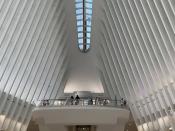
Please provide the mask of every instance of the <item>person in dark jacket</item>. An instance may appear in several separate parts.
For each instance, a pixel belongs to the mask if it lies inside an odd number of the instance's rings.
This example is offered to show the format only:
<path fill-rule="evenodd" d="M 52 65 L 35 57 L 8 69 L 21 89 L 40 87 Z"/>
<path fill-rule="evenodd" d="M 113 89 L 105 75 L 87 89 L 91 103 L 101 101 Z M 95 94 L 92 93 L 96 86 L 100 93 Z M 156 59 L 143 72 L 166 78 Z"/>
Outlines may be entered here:
<path fill-rule="evenodd" d="M 93 98 L 89 99 L 88 104 L 89 105 L 93 105 L 93 100 L 91 99 Z"/>
<path fill-rule="evenodd" d="M 70 98 L 71 105 L 75 104 L 74 103 L 74 97 L 72 95 Z"/>
<path fill-rule="evenodd" d="M 78 105 L 79 103 L 80 97 L 77 95 L 75 99 L 75 105 Z"/>

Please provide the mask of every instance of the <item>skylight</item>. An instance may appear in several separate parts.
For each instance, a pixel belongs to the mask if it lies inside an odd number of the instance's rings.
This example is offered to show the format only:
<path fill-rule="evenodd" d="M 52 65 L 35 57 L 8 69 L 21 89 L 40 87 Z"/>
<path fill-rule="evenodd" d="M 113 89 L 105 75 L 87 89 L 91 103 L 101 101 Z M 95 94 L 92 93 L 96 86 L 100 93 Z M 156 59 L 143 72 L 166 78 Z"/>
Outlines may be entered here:
<path fill-rule="evenodd" d="M 76 15 L 77 25 L 78 46 L 80 50 L 80 51 L 85 52 L 86 52 L 90 49 L 91 39 L 90 40 L 91 36 L 91 27 L 92 11 L 92 6 L 93 0 L 75 0 L 76 11 Z"/>

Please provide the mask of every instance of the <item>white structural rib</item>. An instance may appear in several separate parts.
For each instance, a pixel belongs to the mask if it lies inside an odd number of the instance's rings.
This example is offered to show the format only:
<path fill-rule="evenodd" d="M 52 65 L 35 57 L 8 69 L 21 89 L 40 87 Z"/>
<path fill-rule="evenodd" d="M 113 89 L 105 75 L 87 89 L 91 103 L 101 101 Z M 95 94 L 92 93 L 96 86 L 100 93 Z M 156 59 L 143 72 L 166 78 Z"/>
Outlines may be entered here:
<path fill-rule="evenodd" d="M 67 20 L 65 8 L 64 8 L 67 1 L 57 0 L 7 0 L 9 1 L 0 0 L 0 7 L 1 10 L 0 15 L 0 86 L 0 128 L 9 130 L 10 131 L 25 131 L 31 118 L 31 112 L 35 105 L 34 102 L 41 99 L 58 98 L 60 94 L 58 93 L 59 89 L 65 85 L 66 74 L 68 62 L 68 38 L 69 34 L 67 26 Z"/>
<path fill-rule="evenodd" d="M 175 59 L 174 61 L 175 53 L 175 14 L 175 0 L 100 0 L 94 0 L 94 10 L 100 12 L 93 24 L 93 39 L 98 39 L 94 43 L 98 49 L 99 65 L 102 73 L 101 74 L 111 96 L 119 95 L 127 99 L 137 125 L 139 131 L 143 131 L 152 130 L 150 131 L 160 130 L 165 131 L 172 127 L 175 131 L 175 83 Z"/>

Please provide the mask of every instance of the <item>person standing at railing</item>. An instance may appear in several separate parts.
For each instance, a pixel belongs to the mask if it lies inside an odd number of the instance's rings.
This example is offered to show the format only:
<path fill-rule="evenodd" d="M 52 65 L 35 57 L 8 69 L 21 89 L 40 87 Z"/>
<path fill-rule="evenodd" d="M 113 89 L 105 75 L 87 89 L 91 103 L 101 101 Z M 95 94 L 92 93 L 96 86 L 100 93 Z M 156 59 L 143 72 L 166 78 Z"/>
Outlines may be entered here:
<path fill-rule="evenodd" d="M 108 104 L 108 103 L 107 99 L 104 99 L 103 104 L 104 105 Z"/>
<path fill-rule="evenodd" d="M 75 105 L 78 105 L 79 103 L 80 97 L 77 95 L 75 99 Z"/>
<path fill-rule="evenodd" d="M 98 97 L 96 97 L 95 100 L 95 105 L 96 105 L 100 104 L 98 102 Z"/>
<path fill-rule="evenodd" d="M 127 102 L 125 99 L 123 103 L 124 105 L 125 107 L 127 103 Z"/>
<path fill-rule="evenodd" d="M 74 97 L 72 95 L 70 99 L 71 105 L 75 104 L 74 103 Z"/>
<path fill-rule="evenodd" d="M 124 99 L 122 97 L 120 101 L 121 106 L 125 105 L 124 104 Z"/>
<path fill-rule="evenodd" d="M 93 105 L 93 101 L 91 97 L 88 102 L 88 105 Z"/>
<path fill-rule="evenodd" d="M 46 105 L 49 106 L 50 105 L 49 100 L 46 100 Z"/>
<path fill-rule="evenodd" d="M 115 103 L 117 106 L 117 96 L 115 96 Z"/>
<path fill-rule="evenodd" d="M 46 100 L 43 100 L 42 105 L 43 103 L 43 107 L 44 106 L 48 105 L 46 104 Z"/>
<path fill-rule="evenodd" d="M 127 102 L 127 101 L 122 98 L 120 101 L 121 105 L 122 106 L 126 106 Z"/>

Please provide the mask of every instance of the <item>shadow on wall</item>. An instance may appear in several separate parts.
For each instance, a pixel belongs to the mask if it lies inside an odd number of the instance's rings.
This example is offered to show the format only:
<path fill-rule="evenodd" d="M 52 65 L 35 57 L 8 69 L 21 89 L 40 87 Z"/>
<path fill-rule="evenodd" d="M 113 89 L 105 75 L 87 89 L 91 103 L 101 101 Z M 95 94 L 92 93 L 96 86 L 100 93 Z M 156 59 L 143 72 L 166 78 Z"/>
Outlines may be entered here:
<path fill-rule="evenodd" d="M 31 120 L 27 129 L 27 131 L 39 131 L 39 126 L 36 122 Z"/>

